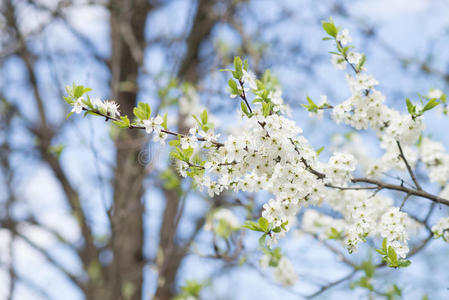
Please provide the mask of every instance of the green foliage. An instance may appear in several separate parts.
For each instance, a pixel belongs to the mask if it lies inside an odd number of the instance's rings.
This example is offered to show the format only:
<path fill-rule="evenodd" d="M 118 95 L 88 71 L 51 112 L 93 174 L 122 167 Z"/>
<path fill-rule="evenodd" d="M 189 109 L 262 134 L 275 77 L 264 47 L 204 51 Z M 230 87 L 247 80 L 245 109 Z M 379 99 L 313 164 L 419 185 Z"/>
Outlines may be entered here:
<path fill-rule="evenodd" d="M 242 79 L 243 75 L 243 65 L 242 61 L 240 57 L 236 56 L 235 58 L 234 56 L 234 69 L 235 69 L 232 73 L 233 77 L 238 80 L 240 81 Z M 246 63 L 246 68 L 247 66 L 247 61 Z"/>
<path fill-rule="evenodd" d="M 270 102 L 266 102 L 262 103 L 262 112 L 264 117 L 268 117 L 266 116 L 270 115 L 272 107 L 272 103 Z"/>
<path fill-rule="evenodd" d="M 120 128 L 129 128 L 130 126 L 130 121 L 128 117 L 128 116 L 125 115 L 120 117 L 120 121 L 113 121 L 112 123 L 116 125 Z"/>
<path fill-rule="evenodd" d="M 416 108 L 418 107 L 412 103 L 409 98 L 406 98 L 406 103 L 407 109 L 410 115 L 414 118 L 421 116 L 425 113 L 424 112 L 428 111 L 441 104 L 441 102 L 435 98 L 433 98 L 429 99 L 427 103 L 420 109 Z"/>
<path fill-rule="evenodd" d="M 386 263 L 388 267 L 395 268 L 407 267 L 411 264 L 410 260 L 398 258 L 397 254 L 392 246 L 387 246 L 387 239 L 385 238 L 382 243 L 382 248 L 380 249 L 376 249 L 376 253 L 377 252 L 383 256 L 382 260 Z"/>
<path fill-rule="evenodd" d="M 168 190 L 172 190 L 179 189 L 181 185 L 181 182 L 179 177 L 175 174 L 171 168 L 167 168 L 166 170 L 162 172 L 159 176 L 160 178 L 163 182 L 163 187 Z"/>
<path fill-rule="evenodd" d="M 318 110 L 330 108 L 332 107 L 327 103 L 323 103 L 323 104 L 319 106 L 308 96 L 306 98 L 308 104 L 302 104 L 300 105 L 307 109 L 307 111 L 314 113 L 316 113 Z"/>
<path fill-rule="evenodd" d="M 241 91 L 237 84 L 233 79 L 229 79 L 228 84 L 230 92 L 233 95 L 241 95 Z"/>
<path fill-rule="evenodd" d="M 175 298 L 174 296 L 174 300 L 183 300 L 190 299 L 195 298 L 193 299 L 198 299 L 202 290 L 206 285 L 206 282 L 199 282 L 195 280 L 186 280 L 186 284 L 181 287 L 181 291 Z"/>
<path fill-rule="evenodd" d="M 250 221 L 251 220 L 245 221 L 244 225 L 242 225 L 242 228 L 245 228 L 250 230 L 262 232 L 267 233 L 269 232 L 268 227 L 261 227 L 261 223 L 265 225 L 265 224 L 269 222 L 264 218 L 263 217 L 259 218 L 258 222 Z"/>
<path fill-rule="evenodd" d="M 59 144 L 57 145 L 53 145 L 49 147 L 49 152 L 54 155 L 59 159 L 65 147 L 63 144 Z"/>
<path fill-rule="evenodd" d="M 262 251 L 263 249 L 264 254 L 268 255 L 270 258 L 268 265 L 271 267 L 277 267 L 281 258 L 282 258 L 281 248 L 276 248 L 272 250 L 267 248 L 263 248 Z"/>
<path fill-rule="evenodd" d="M 326 33 L 330 36 L 334 38 L 336 38 L 338 33 L 338 29 L 333 22 L 332 16 L 331 18 L 330 16 L 329 21 L 322 21 L 322 26 Z"/>
<path fill-rule="evenodd" d="M 196 117 L 198 116 L 192 115 L 192 116 L 198 124 L 199 128 L 206 132 L 210 129 L 214 127 L 214 124 L 209 122 L 208 121 L 208 113 L 206 109 L 200 114 L 200 118 Z"/>
<path fill-rule="evenodd" d="M 139 102 L 137 108 L 136 106 L 133 110 L 134 116 L 140 120 L 146 120 L 150 119 L 151 115 L 151 108 L 149 104 L 141 102 Z"/>
<path fill-rule="evenodd" d="M 374 291 L 374 287 L 372 284 L 372 278 L 365 276 L 363 276 L 358 280 L 350 284 L 350 288 L 353 289 L 356 287 L 360 287 L 366 289 L 370 291 Z"/>
<path fill-rule="evenodd" d="M 402 290 L 395 284 L 393 284 L 384 294 L 387 299 L 389 300 L 400 299 L 400 298 L 402 295 Z M 396 297 L 397 296 L 399 297 Z"/>
<path fill-rule="evenodd" d="M 91 281 L 97 282 L 101 280 L 101 265 L 99 261 L 97 260 L 92 260 L 89 264 L 87 268 L 87 273 Z"/>
<path fill-rule="evenodd" d="M 71 104 L 77 99 L 81 97 L 86 93 L 92 90 L 92 89 L 87 87 L 81 86 L 77 86 L 74 82 L 71 88 L 71 86 L 66 86 L 65 88 L 68 95 L 68 97 L 64 97 L 65 100 L 70 104 Z"/>
<path fill-rule="evenodd" d="M 261 232 L 265 233 L 259 238 L 259 244 L 261 248 L 265 247 L 265 242 L 267 235 L 270 235 L 272 231 L 273 232 L 278 233 L 282 231 L 282 230 L 287 231 L 286 225 L 288 225 L 288 221 L 287 221 L 283 223 L 279 226 L 274 227 L 272 223 L 269 223 L 267 219 L 263 217 L 259 218 L 257 222 L 256 222 L 249 220 L 245 221 L 244 225 L 240 227 L 245 228 L 254 231 Z"/>
<path fill-rule="evenodd" d="M 72 86 L 67 85 L 65 88 L 68 95 L 69 96 L 64 96 L 63 98 L 68 104 L 73 105 L 77 100 L 83 96 L 83 95 L 92 90 L 92 89 L 87 87 L 81 86 L 77 86 L 74 82 Z M 92 104 L 88 95 L 87 96 L 88 100 L 83 99 L 83 103 L 87 105 L 87 107 L 92 108 Z M 74 112 L 69 112 L 66 117 L 67 120 L 73 113 Z"/>
<path fill-rule="evenodd" d="M 165 113 L 163 116 L 163 122 L 161 124 L 162 128 L 165 128 L 163 129 L 168 130 L 167 119 L 168 113 Z"/>
<path fill-rule="evenodd" d="M 169 80 L 169 81 L 166 85 L 158 89 L 157 94 L 158 92 L 158 96 L 160 103 L 161 103 L 160 108 L 165 108 L 165 107 L 173 105 L 177 103 L 176 90 L 177 92 L 178 82 L 177 78 L 173 78 Z"/>
<path fill-rule="evenodd" d="M 246 103 L 242 102 L 240 102 L 241 109 L 244 114 L 249 117 L 251 117 L 251 114 L 248 109 Z"/>
<path fill-rule="evenodd" d="M 362 54 L 362 57 L 359 63 L 356 67 L 356 71 L 359 72 L 361 71 L 363 67 L 366 62 L 366 55 L 364 54 Z"/>
<path fill-rule="evenodd" d="M 125 299 L 132 299 L 132 298 L 136 291 L 136 287 L 137 288 L 133 282 L 129 281 L 125 281 L 122 285 L 121 290 L 122 295 L 124 298 Z"/>
<path fill-rule="evenodd" d="M 330 239 L 341 240 L 343 237 L 343 233 L 342 231 L 338 231 L 336 228 L 332 227 L 331 226 L 330 231 L 327 235 L 328 239 Z"/>

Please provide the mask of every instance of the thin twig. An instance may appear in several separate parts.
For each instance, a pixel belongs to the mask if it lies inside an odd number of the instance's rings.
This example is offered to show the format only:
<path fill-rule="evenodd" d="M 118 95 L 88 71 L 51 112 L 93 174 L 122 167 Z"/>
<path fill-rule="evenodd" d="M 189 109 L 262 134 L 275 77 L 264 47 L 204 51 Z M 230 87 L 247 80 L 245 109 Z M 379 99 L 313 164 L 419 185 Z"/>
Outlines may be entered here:
<path fill-rule="evenodd" d="M 421 191 L 422 189 L 416 178 L 414 173 L 403 152 L 402 146 L 401 145 L 399 141 L 396 141 L 397 144 L 400 152 L 400 156 L 401 158 L 404 162 L 411 177 L 418 191 Z"/>

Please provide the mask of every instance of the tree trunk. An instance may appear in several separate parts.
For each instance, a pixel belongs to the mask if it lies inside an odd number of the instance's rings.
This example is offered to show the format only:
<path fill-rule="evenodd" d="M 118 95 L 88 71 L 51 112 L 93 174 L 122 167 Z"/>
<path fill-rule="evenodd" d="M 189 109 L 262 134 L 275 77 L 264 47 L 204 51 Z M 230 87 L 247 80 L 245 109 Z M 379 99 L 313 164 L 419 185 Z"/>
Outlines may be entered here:
<path fill-rule="evenodd" d="M 135 130 L 122 130 L 115 142 L 116 146 L 116 166 L 113 187 L 113 205 L 111 213 L 112 247 L 114 257 L 108 280 L 108 288 L 111 294 L 109 299 L 142 299 L 143 271 L 144 261 L 142 252 L 143 242 L 143 207 L 141 199 L 143 194 L 144 165 L 138 161 L 138 157 L 144 143 L 143 133 Z M 137 104 L 138 85 L 136 81 L 141 62 L 132 54 L 136 51 L 144 52 L 144 32 L 146 20 L 151 7 L 147 0 L 110 0 L 110 7 L 111 48 L 112 52 L 111 61 L 111 80 L 112 98 L 119 103 L 121 112 L 125 115 L 133 116 L 132 108 Z M 137 42 L 131 45 L 128 41 L 129 37 Z"/>

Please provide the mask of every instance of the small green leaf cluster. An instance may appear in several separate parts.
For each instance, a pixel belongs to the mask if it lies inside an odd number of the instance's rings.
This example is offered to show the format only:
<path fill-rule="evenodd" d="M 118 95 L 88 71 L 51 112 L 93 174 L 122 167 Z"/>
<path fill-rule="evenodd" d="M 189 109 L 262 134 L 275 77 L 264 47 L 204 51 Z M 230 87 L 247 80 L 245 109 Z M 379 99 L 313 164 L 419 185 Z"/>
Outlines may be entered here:
<path fill-rule="evenodd" d="M 272 250 L 271 250 L 267 248 L 263 248 L 263 251 L 265 255 L 269 256 L 268 266 L 273 267 L 277 267 L 282 257 L 281 248 L 276 248 Z"/>
<path fill-rule="evenodd" d="M 374 287 L 372 283 L 376 268 L 372 261 L 372 257 L 371 254 L 368 260 L 361 261 L 363 262 L 358 266 L 357 267 L 358 270 L 363 270 L 364 272 L 364 276 L 363 276 L 358 280 L 350 284 L 350 288 L 353 289 L 356 287 L 360 287 L 366 289 L 370 291 L 374 291 Z"/>
<path fill-rule="evenodd" d="M 408 267 L 411 263 L 411 261 L 406 259 L 398 258 L 398 256 L 396 252 L 392 246 L 387 246 L 387 239 L 385 238 L 382 243 L 382 248 L 380 249 L 376 249 L 376 253 L 377 252 L 383 256 L 382 260 L 386 263 L 388 267 L 395 268 Z"/>
<path fill-rule="evenodd" d="M 338 231 L 336 228 L 332 227 L 331 226 L 330 231 L 327 235 L 328 239 L 342 240 L 343 238 L 343 233 L 342 231 Z"/>
<path fill-rule="evenodd" d="M 384 295 L 388 300 L 401 299 L 402 294 L 402 290 L 395 284 L 393 284 L 384 294 Z"/>
<path fill-rule="evenodd" d="M 116 125 L 120 128 L 129 128 L 131 126 L 129 118 L 125 115 L 126 116 L 121 116 L 119 121 L 113 121 L 112 123 Z"/>
<path fill-rule="evenodd" d="M 140 102 L 139 102 L 137 107 L 134 107 L 133 112 L 134 116 L 139 120 L 141 121 L 145 120 L 149 120 L 151 117 L 151 108 L 149 104 L 148 103 Z"/>
<path fill-rule="evenodd" d="M 328 52 L 334 55 L 340 56 L 350 64 L 358 74 L 362 69 L 366 61 L 366 57 L 363 53 L 360 60 L 357 65 L 353 65 L 349 63 L 347 58 L 349 49 L 354 48 L 352 45 L 344 46 L 337 40 L 337 36 L 341 28 L 336 27 L 331 16 L 328 21 L 322 21 L 322 26 L 325 31 L 329 36 L 322 39 L 325 40 L 334 40 L 336 43 L 336 47 L 339 52 Z"/>
<path fill-rule="evenodd" d="M 406 98 L 406 103 L 407 109 L 410 115 L 414 118 L 421 116 L 425 113 L 424 112 L 428 111 L 442 103 L 437 99 L 435 98 L 430 98 L 424 106 L 424 104 L 421 97 L 421 104 L 422 108 L 418 110 L 417 106 L 412 103 L 409 98 Z"/>
<path fill-rule="evenodd" d="M 157 90 L 158 97 L 160 104 L 160 108 L 164 108 L 178 103 L 178 82 L 177 78 L 173 78 L 169 80 L 167 84 L 161 87 Z"/>
<path fill-rule="evenodd" d="M 314 113 L 318 112 L 318 110 L 331 108 L 331 106 L 327 103 L 321 104 L 323 105 L 318 105 L 308 96 L 306 97 L 308 104 L 302 104 L 300 105 L 307 109 L 307 111 Z"/>
<path fill-rule="evenodd" d="M 214 232 L 219 236 L 226 239 L 230 237 L 231 235 L 238 227 L 236 228 L 232 227 L 231 224 L 224 219 L 220 219 L 214 227 Z"/>
<path fill-rule="evenodd" d="M 192 178 L 196 176 L 202 176 L 204 173 L 204 169 L 203 167 L 205 163 L 201 158 L 200 154 L 194 154 L 194 149 L 191 147 L 184 149 L 180 148 L 180 136 L 178 136 L 178 139 L 172 140 L 169 143 L 169 145 L 175 148 L 170 152 L 170 157 L 173 159 L 183 161 L 189 165 L 189 170 L 185 173 Z"/>
<path fill-rule="evenodd" d="M 192 116 L 195 120 L 197 123 L 199 128 L 205 132 L 207 132 L 214 127 L 214 124 L 209 122 L 208 121 L 208 113 L 206 109 L 204 109 L 199 118 L 195 115 L 192 115 Z"/>
<path fill-rule="evenodd" d="M 163 185 L 164 189 L 171 190 L 179 189 L 181 185 L 181 182 L 179 178 L 176 173 L 171 169 L 173 168 L 168 168 L 162 172 L 159 176 L 163 183 Z"/>
<path fill-rule="evenodd" d="M 350 288 L 353 289 L 357 287 L 363 288 L 382 296 L 386 297 L 386 299 L 392 300 L 396 299 L 396 296 L 402 296 L 402 290 L 394 283 L 388 290 L 384 291 L 380 291 L 375 288 L 373 284 L 374 275 L 375 275 L 376 266 L 372 260 L 372 256 L 370 255 L 369 259 L 362 262 L 357 268 L 359 270 L 363 270 L 365 274 L 361 278 L 354 282 L 350 283 Z"/>
<path fill-rule="evenodd" d="M 228 69 L 223 69 L 220 71 L 228 71 L 232 73 L 233 79 L 229 79 L 228 83 L 231 94 L 234 95 L 239 96 L 243 94 L 242 84 L 243 74 L 243 70 L 248 71 L 248 62 L 246 59 L 243 63 L 241 59 L 241 58 L 235 55 L 234 60 L 234 70 Z M 238 82 L 239 84 L 236 83 Z"/>
<path fill-rule="evenodd" d="M 87 87 L 81 86 L 77 86 L 74 82 L 72 86 L 67 85 L 65 88 L 68 95 L 68 96 L 63 97 L 66 102 L 71 105 L 79 98 L 81 98 L 83 95 L 92 90 L 92 89 Z"/>
<path fill-rule="evenodd" d="M 174 300 L 180 300 L 195 299 L 199 299 L 201 291 L 206 285 L 205 281 L 201 283 L 195 280 L 186 280 L 186 284 L 181 287 L 181 291 L 175 298 L 174 296 Z"/>
<path fill-rule="evenodd" d="M 266 237 L 272 233 L 273 232 L 278 233 L 282 231 L 282 230 L 287 231 L 286 226 L 288 225 L 288 221 L 287 221 L 283 223 L 279 226 L 275 226 L 271 223 L 269 223 L 267 219 L 263 217 L 260 217 L 257 222 L 247 220 L 242 227 L 253 231 L 261 232 L 265 233 L 259 238 L 259 244 L 262 248 L 265 247 L 265 243 Z"/>
<path fill-rule="evenodd" d="M 83 98 L 81 100 L 88 108 L 93 109 L 95 109 L 94 108 L 89 96 L 86 93 L 92 90 L 91 88 L 76 85 L 74 82 L 72 86 L 67 85 L 65 88 L 68 95 L 69 96 L 64 96 L 63 99 L 69 104 L 73 106 L 84 94 L 86 94 L 87 98 L 87 100 Z M 66 117 L 67 119 L 74 113 L 73 111 L 68 113 Z M 84 115 L 85 116 L 88 114 L 98 115 L 94 113 L 87 111 Z"/>

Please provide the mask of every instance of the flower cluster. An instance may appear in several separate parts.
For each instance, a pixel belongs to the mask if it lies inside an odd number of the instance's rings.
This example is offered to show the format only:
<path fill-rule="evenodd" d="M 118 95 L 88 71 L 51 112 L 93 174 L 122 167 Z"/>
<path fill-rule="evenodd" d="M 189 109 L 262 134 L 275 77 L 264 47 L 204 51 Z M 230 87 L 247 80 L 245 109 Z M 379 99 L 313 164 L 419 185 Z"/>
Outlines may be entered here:
<path fill-rule="evenodd" d="M 284 286 L 291 286 L 295 285 L 298 279 L 298 276 L 291 262 L 287 257 L 280 254 L 279 247 L 273 251 L 265 253 L 261 258 L 260 263 L 261 267 L 265 269 L 265 268 L 269 267 L 274 268 L 273 274 L 275 281 Z"/>
<path fill-rule="evenodd" d="M 428 138 L 423 138 L 420 145 L 419 150 L 421 159 L 425 165 L 428 171 L 428 175 L 431 182 L 437 182 L 443 186 L 448 182 L 449 178 L 449 155 L 444 148 L 444 146 L 440 143 L 433 141 Z"/>
<path fill-rule="evenodd" d="M 434 234 L 434 237 L 437 238 L 443 238 L 443 240 L 449 243 L 449 217 L 444 217 L 446 218 L 441 218 L 431 229 Z"/>
<path fill-rule="evenodd" d="M 240 224 L 238 219 L 231 210 L 224 208 L 219 208 L 212 213 L 207 219 L 205 227 L 206 230 L 209 230 L 220 236 L 225 238 L 229 237 L 231 233 L 239 228 Z"/>
<path fill-rule="evenodd" d="M 313 234 L 317 236 L 321 240 L 332 238 L 338 238 L 344 232 L 346 224 L 343 219 L 336 219 L 329 216 L 321 213 L 314 209 L 309 209 L 305 210 L 302 218 L 301 227 L 304 232 Z"/>
<path fill-rule="evenodd" d="M 358 130 L 363 129 L 372 128 L 382 137 L 391 138 L 406 145 L 410 145 L 416 142 L 424 128 L 422 115 L 402 114 L 395 110 L 390 108 L 384 104 L 385 96 L 379 91 L 373 88 L 379 83 L 374 77 L 364 72 L 366 69 L 364 66 L 365 59 L 363 54 L 347 50 L 341 47 L 352 40 L 347 30 L 344 30 L 336 37 L 336 41 L 341 54 L 334 54 L 333 62 L 337 69 L 345 69 L 346 63 L 351 65 L 356 74 L 353 76 L 347 75 L 348 84 L 352 94 L 347 100 L 342 103 L 335 106 L 333 110 L 333 116 L 337 123 L 342 122 L 351 126 Z"/>
<path fill-rule="evenodd" d="M 396 207 L 392 207 L 386 212 L 382 216 L 380 222 L 380 232 L 381 236 L 387 239 L 387 245 L 392 246 L 398 255 L 403 258 L 405 257 L 409 250 L 407 243 L 408 236 L 406 228 L 407 217 L 406 213 L 402 212 Z"/>
<path fill-rule="evenodd" d="M 384 238 L 383 250 L 387 256 L 404 258 L 408 252 L 408 228 L 414 228 L 412 219 L 398 207 L 394 207 L 392 199 L 377 194 L 381 187 L 374 191 L 369 187 L 351 187 L 351 182 L 361 182 L 352 178 L 358 166 L 356 156 L 361 162 L 361 170 L 370 178 L 381 178 L 384 173 L 393 169 L 407 171 L 408 166 L 414 168 L 419 158 L 426 165 L 431 182 L 438 182 L 443 188 L 441 196 L 449 196 L 449 156 L 442 145 L 425 138 L 419 140 L 420 145 L 417 152 L 415 145 L 424 129 L 424 112 L 438 105 L 436 99 L 444 96 L 437 91 L 432 91 L 428 103 L 419 109 L 407 99 L 408 114 L 402 113 L 385 105 L 385 96 L 376 89 L 377 80 L 366 72 L 364 54 L 349 50 L 352 39 L 347 30 L 339 32 L 333 24 L 327 23 L 325 30 L 336 42 L 338 53 L 334 52 L 332 60 L 337 69 L 345 69 L 348 65 L 354 74 L 346 76 L 351 95 L 346 101 L 334 106 L 330 105 L 324 95 L 319 106 L 309 99 L 306 106 L 311 114 L 321 117 L 324 109 L 331 108 L 334 120 L 360 130 L 369 128 L 375 131 L 385 153 L 378 159 L 369 159 L 354 149 L 355 142 L 342 152 L 334 152 L 326 163 L 319 159 L 319 154 L 302 134 L 302 129 L 287 116 L 288 108 L 282 99 L 282 93 L 275 79 L 267 71 L 260 80 L 249 70 L 247 62 L 235 57 L 229 88 L 231 98 L 239 99 L 241 122 L 236 129 L 219 141 L 220 134 L 216 133 L 206 110 L 199 105 L 199 98 L 192 86 L 185 86 L 183 95 L 180 99 L 180 114 L 189 128 L 188 133 L 180 134 L 168 130 L 167 116 L 152 116 L 150 105 L 141 102 L 134 110 L 134 119 L 132 124 L 127 116 L 120 116 L 117 104 L 111 101 L 91 100 L 82 96 L 88 89 L 81 87 L 68 88 L 69 97 L 65 100 L 73 106 L 72 112 L 79 113 L 84 110 L 105 116 L 121 127 L 139 128 L 154 136 L 153 140 L 164 143 L 169 135 L 176 136 L 168 143 L 174 148 L 170 155 L 174 158 L 180 175 L 191 178 L 200 191 L 206 190 L 211 198 L 229 189 L 235 192 L 251 192 L 266 191 L 271 195 L 270 200 L 263 204 L 261 223 L 247 228 L 263 232 L 262 241 L 270 248 L 295 225 L 298 213 L 302 208 L 325 203 L 341 217 L 334 218 L 308 208 L 302 219 L 302 229 L 317 236 L 321 239 L 330 238 L 340 240 L 350 252 L 356 251 L 360 243 L 371 237 L 380 236 Z M 278 252 L 265 249 L 266 253 L 260 264 L 275 267 L 274 275 L 277 281 L 284 285 L 294 285 L 297 276 L 290 261 Z M 228 209 L 219 209 L 209 217 L 206 227 L 226 239 L 239 225 L 238 219 Z M 448 240 L 449 218 L 445 218 L 432 228 L 435 236 Z M 419 191 L 414 175 L 410 173 Z M 390 265 L 397 265 L 394 258 Z"/>

